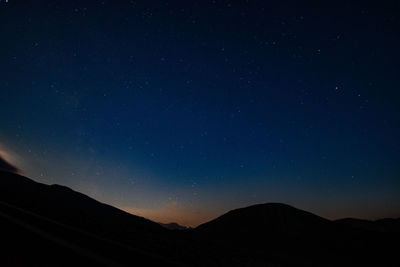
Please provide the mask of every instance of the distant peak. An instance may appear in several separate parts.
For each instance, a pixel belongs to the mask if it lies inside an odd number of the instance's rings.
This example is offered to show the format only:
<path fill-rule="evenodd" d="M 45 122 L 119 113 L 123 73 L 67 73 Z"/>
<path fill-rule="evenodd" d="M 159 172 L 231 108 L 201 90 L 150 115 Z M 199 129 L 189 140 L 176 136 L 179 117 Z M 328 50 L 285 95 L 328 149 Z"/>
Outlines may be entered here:
<path fill-rule="evenodd" d="M 311 227 L 325 225 L 331 223 L 330 221 L 309 212 L 301 210 L 287 204 L 281 203 L 266 203 L 262 204 L 258 204 L 242 208 L 232 210 L 213 220 L 197 227 L 197 229 L 208 229 L 215 232 L 222 232 L 241 231 L 246 232 L 250 229 L 262 229 L 264 232 L 266 228 L 273 232 L 282 231 L 293 231 L 310 226 Z"/>
<path fill-rule="evenodd" d="M 170 230 L 183 230 L 192 229 L 189 227 L 184 226 L 177 224 L 179 223 L 172 222 L 170 223 L 165 223 L 167 224 L 162 223 L 158 223 L 165 228 L 169 229 Z"/>

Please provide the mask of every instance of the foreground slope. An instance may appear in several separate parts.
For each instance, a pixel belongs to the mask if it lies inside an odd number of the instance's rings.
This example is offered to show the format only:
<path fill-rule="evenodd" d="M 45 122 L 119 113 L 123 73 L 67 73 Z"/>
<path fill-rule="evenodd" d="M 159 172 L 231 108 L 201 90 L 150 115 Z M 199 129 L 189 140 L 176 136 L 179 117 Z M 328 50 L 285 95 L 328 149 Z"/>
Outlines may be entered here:
<path fill-rule="evenodd" d="M 133 261 L 137 263 L 143 262 L 169 265 L 170 260 L 163 256 L 166 247 L 170 247 L 168 235 L 168 231 L 158 224 L 144 218 L 132 215 L 108 205 L 101 203 L 82 194 L 63 186 L 41 184 L 19 175 L 0 171 L 0 216 L 2 240 L 7 253 L 3 254 L 8 256 L 3 259 L 3 265 L 7 262 L 11 265 L 31 265 L 33 259 L 39 260 L 33 264 L 41 265 L 68 265 L 72 262 L 91 262 L 97 265 L 116 266 L 129 263 Z M 32 257 L 19 257 L 19 253 L 24 255 L 28 253 Z M 55 263 L 53 259 L 63 259 Z"/>
<path fill-rule="evenodd" d="M 396 266 L 397 257 L 396 244 L 400 236 L 395 230 L 399 220 L 389 219 L 378 221 L 379 225 L 385 225 L 385 231 L 367 228 L 353 221 L 331 221 L 310 213 L 284 204 L 274 203 L 261 204 L 234 210 L 196 228 L 178 231 L 171 231 L 147 219 L 127 213 L 97 201 L 63 186 L 41 184 L 19 175 L 0 171 L 0 232 L 3 246 L 0 262 L 0 266 L 73 266 L 77 265 L 100 266 L 271 266 Z"/>
<path fill-rule="evenodd" d="M 158 224 L 144 218 L 130 214 L 106 204 L 97 201 L 81 193 L 74 191 L 68 187 L 57 185 L 47 185 L 35 182 L 28 178 L 16 174 L 4 172 L 0 172 L 0 201 L 4 201 L 11 205 L 13 205 L 46 217 L 70 223 L 70 224 L 93 230 L 96 229 L 107 232 L 108 228 L 117 226 L 126 233 L 126 231 L 135 233 L 145 231 L 157 233 L 165 232 L 163 228 Z"/>

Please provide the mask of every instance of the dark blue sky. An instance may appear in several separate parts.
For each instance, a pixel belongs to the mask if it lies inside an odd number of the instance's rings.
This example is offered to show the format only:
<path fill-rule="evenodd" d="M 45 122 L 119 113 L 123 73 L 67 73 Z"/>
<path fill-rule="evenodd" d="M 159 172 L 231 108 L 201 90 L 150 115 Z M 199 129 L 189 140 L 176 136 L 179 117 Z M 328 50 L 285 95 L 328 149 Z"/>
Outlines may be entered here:
<path fill-rule="evenodd" d="M 328 9 L 281 8 L 271 7 L 261 1 L 244 1 L 240 4 L 228 1 L 97 1 L 93 3 L 78 1 L 11 1 L 0 4 L 0 26 L 2 37 L 0 57 L 0 142 L 1 156 L 30 177 L 42 182 L 64 184 L 100 200 L 158 221 L 176 221 L 188 225 L 195 225 L 230 209 L 262 202 L 285 202 L 331 218 L 350 216 L 368 218 L 400 215 L 400 159 L 399 50 L 400 44 L 398 8 L 385 9 L 353 7 Z"/>

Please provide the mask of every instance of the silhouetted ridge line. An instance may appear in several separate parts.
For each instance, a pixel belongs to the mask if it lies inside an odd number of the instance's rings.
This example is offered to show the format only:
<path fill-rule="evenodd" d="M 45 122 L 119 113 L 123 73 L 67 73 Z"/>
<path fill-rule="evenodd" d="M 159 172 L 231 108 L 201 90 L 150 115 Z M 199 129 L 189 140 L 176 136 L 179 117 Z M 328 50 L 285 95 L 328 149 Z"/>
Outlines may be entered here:
<path fill-rule="evenodd" d="M 168 242 L 167 230 L 156 223 L 141 217 L 133 215 L 95 200 L 85 195 L 64 186 L 56 185 L 47 185 L 35 182 L 28 178 L 8 172 L 0 172 L 0 211 L 7 224 L 11 223 L 10 227 L 22 228 L 21 232 L 26 231 L 38 237 L 32 237 L 32 242 L 46 248 L 54 246 L 58 248 L 55 254 L 67 255 L 73 259 L 78 259 L 91 262 L 96 260 L 96 265 L 103 262 L 107 266 L 119 266 L 134 259 L 136 263 L 152 263 L 158 265 L 174 266 L 180 265 L 172 261 L 164 250 Z M 44 265 L 45 259 L 40 258 L 37 265 Z M 18 251 L 10 251 L 10 256 Z M 13 242 L 11 235 L 8 242 Z"/>
<path fill-rule="evenodd" d="M 152 221 L 125 212 L 61 185 L 47 185 L 35 182 L 28 178 L 16 174 L 0 171 L 0 233 L 4 247 L 4 255 L 0 263 L 3 266 L 72 266 L 77 265 L 98 266 L 237 266 L 397 266 L 390 263 L 397 261 L 397 246 L 392 246 L 400 237 L 398 230 L 399 219 L 385 219 L 373 221 L 350 219 L 331 221 L 286 204 L 276 203 L 259 204 L 230 211 L 196 228 L 182 231 L 171 231 Z M 176 229 L 179 225 L 173 223 L 166 226 Z"/>
<path fill-rule="evenodd" d="M 192 229 L 192 228 L 180 225 L 177 223 L 166 223 L 168 224 L 162 223 L 158 223 L 162 226 L 167 229 L 172 230 L 187 230 Z"/>
<path fill-rule="evenodd" d="M 119 216 L 123 217 L 129 221 L 137 223 L 137 227 L 151 228 L 157 231 L 166 230 L 156 223 L 142 217 L 130 214 L 107 204 L 102 203 L 81 193 L 75 191 L 68 187 L 56 184 L 48 185 L 36 182 L 26 177 L 17 174 L 5 172 L 1 172 L 1 177 L 0 182 L 1 186 L 0 190 L 1 194 L 0 199 L 4 199 L 10 204 L 24 208 L 28 210 L 32 209 L 42 215 L 50 215 L 50 217 L 56 217 L 60 216 L 64 219 L 68 219 L 63 214 L 65 210 L 58 212 L 59 209 L 64 208 L 72 214 L 83 216 L 81 223 L 86 215 L 97 216 L 103 219 L 108 219 L 108 223 L 112 223 L 110 216 Z"/>
<path fill-rule="evenodd" d="M 231 231 L 240 232 L 244 233 L 256 230 L 266 232 L 271 232 L 271 234 L 286 233 L 294 233 L 297 231 L 306 231 L 318 230 L 322 227 L 330 227 L 331 223 L 330 221 L 311 213 L 298 209 L 286 204 L 276 203 L 268 203 L 264 204 L 259 204 L 243 208 L 232 210 L 221 216 L 209 222 L 203 224 L 197 227 L 196 230 L 201 231 L 208 231 L 215 232 L 215 234 L 227 234 Z"/>

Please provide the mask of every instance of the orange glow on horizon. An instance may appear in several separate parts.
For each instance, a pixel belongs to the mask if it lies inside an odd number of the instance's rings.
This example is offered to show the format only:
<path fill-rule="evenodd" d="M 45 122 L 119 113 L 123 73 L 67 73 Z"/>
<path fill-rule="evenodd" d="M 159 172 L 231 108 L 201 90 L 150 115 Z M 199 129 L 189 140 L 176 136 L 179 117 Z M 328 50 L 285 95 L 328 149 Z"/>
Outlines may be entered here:
<path fill-rule="evenodd" d="M 175 202 L 170 202 L 162 207 L 155 209 L 145 209 L 130 207 L 118 207 L 121 209 L 131 214 L 143 217 L 158 223 L 177 223 L 180 225 L 193 228 L 201 224 L 214 219 L 216 215 L 211 214 L 197 210 L 191 210 L 181 207 Z"/>

